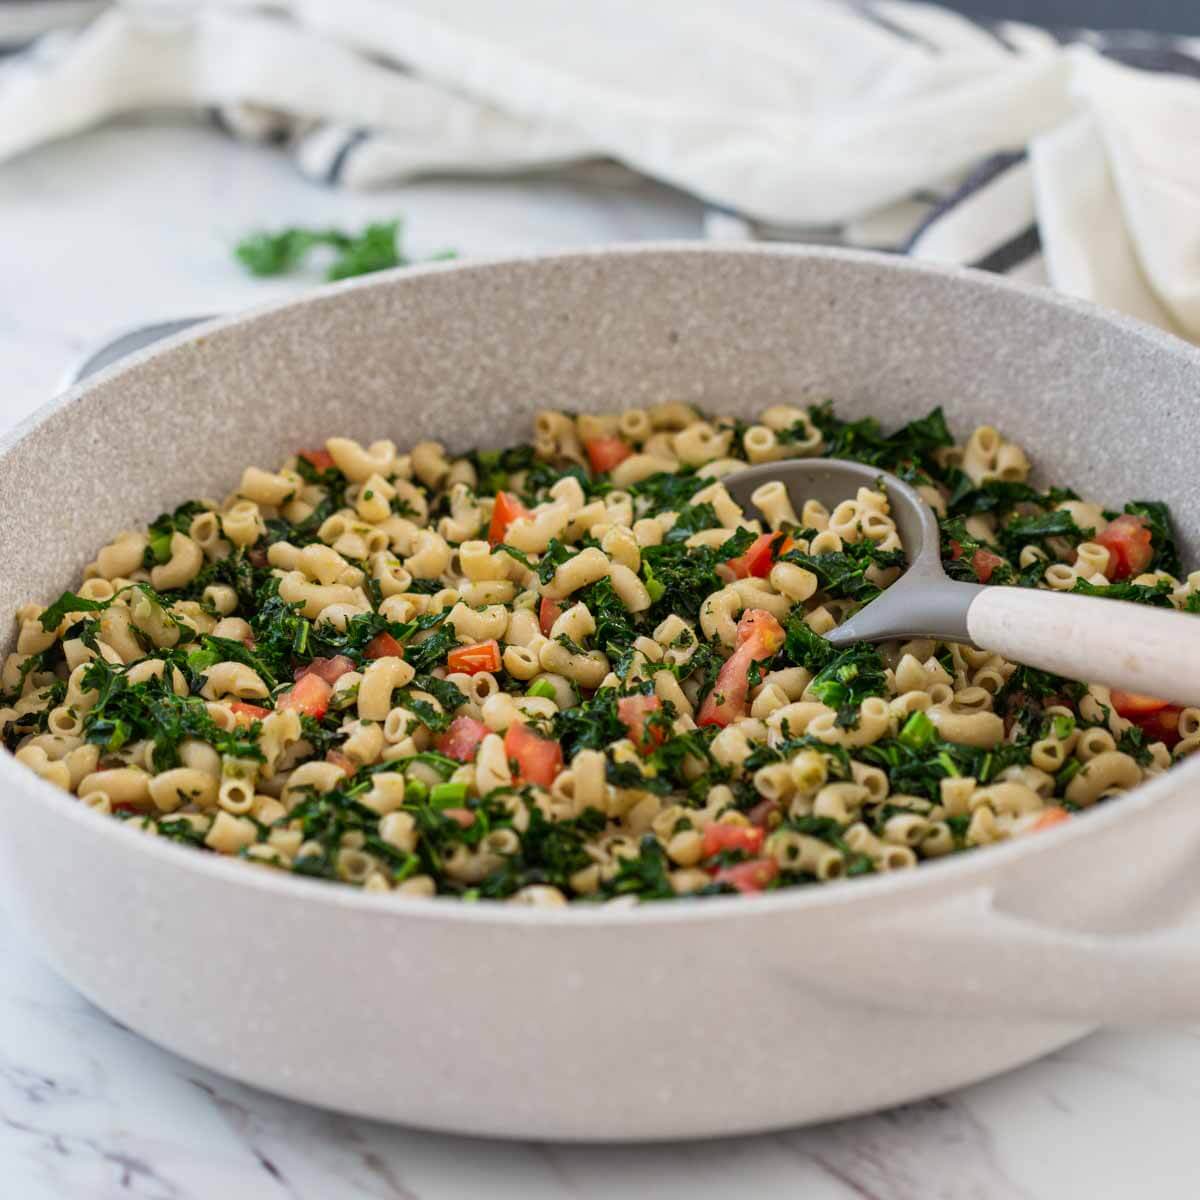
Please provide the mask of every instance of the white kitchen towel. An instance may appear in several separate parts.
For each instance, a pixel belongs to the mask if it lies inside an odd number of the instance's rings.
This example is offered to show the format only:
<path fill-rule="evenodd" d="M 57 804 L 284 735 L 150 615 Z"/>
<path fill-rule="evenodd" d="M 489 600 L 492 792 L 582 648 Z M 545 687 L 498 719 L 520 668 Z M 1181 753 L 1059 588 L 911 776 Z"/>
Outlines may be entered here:
<path fill-rule="evenodd" d="M 0 62 L 0 159 L 122 113 L 176 107 L 213 109 L 237 135 L 282 143 L 312 178 L 349 187 L 378 186 L 434 171 L 508 172 L 604 156 L 694 194 L 708 204 L 713 237 L 781 237 L 879 247 L 1038 279 L 1200 340 L 1200 39 L 1053 33 L 1016 23 L 978 23 L 931 4 L 860 0 L 525 0 L 513 6 L 489 0 L 126 0 L 83 27 L 53 34 Z"/>

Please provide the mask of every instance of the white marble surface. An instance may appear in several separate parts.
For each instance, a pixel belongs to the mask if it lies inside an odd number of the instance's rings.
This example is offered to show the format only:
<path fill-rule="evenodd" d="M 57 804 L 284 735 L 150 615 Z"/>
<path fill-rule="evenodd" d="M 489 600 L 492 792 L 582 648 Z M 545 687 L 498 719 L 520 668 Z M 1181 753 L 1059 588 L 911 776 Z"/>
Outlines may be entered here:
<path fill-rule="evenodd" d="M 625 1148 L 493 1143 L 381 1126 L 275 1099 L 191 1066 L 115 1024 L 60 981 L 0 913 L 0 1196 L 5 1200 L 195 1200 L 255 1198 L 309 1200 L 557 1200 L 610 1197 L 950 1200 L 1191 1199 L 1199 1195 L 1200 1031 L 1101 1032 L 1032 1066 L 955 1094 L 835 1125 L 717 1142 Z M 230 259 L 230 246 L 248 227 L 296 222 L 350 224 L 405 213 L 417 256 L 451 245 L 466 256 L 648 237 L 697 236 L 701 219 L 696 205 L 659 189 L 557 182 L 427 183 L 367 197 L 324 191 L 299 180 L 279 156 L 229 143 L 205 127 L 177 123 L 174 127 L 118 127 L 0 166 L 0 426 L 6 427 L 49 398 L 67 368 L 108 334 L 137 323 L 196 312 L 228 311 L 305 285 L 246 280 Z"/>

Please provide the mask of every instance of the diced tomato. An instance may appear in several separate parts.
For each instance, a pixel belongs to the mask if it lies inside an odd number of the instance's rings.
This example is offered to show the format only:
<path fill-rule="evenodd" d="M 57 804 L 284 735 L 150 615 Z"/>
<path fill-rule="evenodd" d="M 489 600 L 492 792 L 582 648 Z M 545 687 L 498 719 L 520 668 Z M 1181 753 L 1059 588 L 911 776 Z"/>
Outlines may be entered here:
<path fill-rule="evenodd" d="M 721 668 L 714 686 L 705 699 L 697 719 L 699 726 L 712 725 L 725 726 L 745 716 L 748 710 L 749 672 L 751 664 L 772 657 L 784 643 L 784 632 L 777 619 L 766 610 L 752 609 L 744 612 L 737 629 L 737 648 Z"/>
<path fill-rule="evenodd" d="M 386 657 L 403 657 L 403 647 L 390 633 L 382 632 L 371 639 L 365 648 L 364 653 L 366 658 L 375 659 Z"/>
<path fill-rule="evenodd" d="M 326 471 L 335 465 L 332 455 L 324 448 L 317 449 L 303 449 L 298 451 L 298 457 L 305 458 L 317 471 Z"/>
<path fill-rule="evenodd" d="M 539 613 L 539 625 L 543 635 L 549 637 L 552 628 L 563 610 L 558 601 L 544 596 L 540 602 Z"/>
<path fill-rule="evenodd" d="M 646 724 L 649 715 L 662 709 L 661 700 L 655 695 L 635 695 L 620 698 L 617 707 L 618 717 L 628 730 L 629 737 L 642 755 L 650 754 L 664 740 L 665 732 L 658 724 Z"/>
<path fill-rule="evenodd" d="M 1170 704 L 1166 701 L 1152 697 L 1113 689 L 1111 693 L 1111 703 L 1118 715 L 1132 722 L 1141 728 L 1149 741 L 1163 741 L 1170 749 L 1180 740 L 1178 727 L 1181 707 Z"/>
<path fill-rule="evenodd" d="M 972 569 L 981 584 L 988 583 L 995 569 L 1006 562 L 1003 558 L 989 550 L 980 547 L 974 553 L 971 560 Z M 950 555 L 953 560 L 960 560 L 963 556 L 963 548 L 958 541 L 952 539 L 949 543 Z"/>
<path fill-rule="evenodd" d="M 1178 726 L 1182 709 L 1178 706 L 1169 705 L 1158 712 L 1138 722 L 1148 741 L 1161 741 L 1169 748 L 1174 747 L 1181 739 Z"/>
<path fill-rule="evenodd" d="M 584 445 L 593 473 L 603 473 L 608 472 L 633 454 L 633 449 L 625 440 L 617 435 L 592 438 L 585 441 Z"/>
<path fill-rule="evenodd" d="M 733 578 L 759 577 L 765 578 L 778 558 L 792 549 L 794 543 L 792 537 L 776 533 L 760 534 L 744 554 L 728 561 L 725 565 Z"/>
<path fill-rule="evenodd" d="M 342 752 L 335 749 L 330 749 L 326 755 L 326 761 L 341 768 L 346 774 L 351 775 L 355 774 L 357 770 L 357 766 L 351 758 Z"/>
<path fill-rule="evenodd" d="M 779 869 L 778 864 L 774 858 L 764 857 L 718 869 L 713 876 L 714 882 L 731 885 L 739 892 L 748 894 L 761 891 L 777 876 Z"/>
<path fill-rule="evenodd" d="M 318 719 L 324 716 L 327 711 L 332 689 L 332 685 L 316 673 L 306 673 L 296 681 L 291 689 L 278 697 L 276 701 L 276 711 L 294 710 Z"/>
<path fill-rule="evenodd" d="M 752 825 L 765 830 L 773 824 L 772 818 L 780 811 L 779 801 L 772 799 L 761 801 L 748 811 L 747 816 Z"/>
<path fill-rule="evenodd" d="M 736 629 L 736 646 L 751 644 L 755 647 L 756 661 L 774 655 L 782 645 L 785 637 L 783 628 L 771 613 L 762 609 L 748 609 L 742 615 Z"/>
<path fill-rule="evenodd" d="M 714 821 L 705 828 L 702 844 L 702 857 L 708 857 L 726 850 L 741 850 L 751 855 L 756 855 L 761 848 L 765 832 L 761 827 L 736 825 Z"/>
<path fill-rule="evenodd" d="M 725 726 L 746 714 L 749 685 L 748 676 L 750 666 L 754 659 L 751 649 L 747 644 L 736 650 L 725 662 L 719 672 L 715 683 L 703 702 L 696 722 L 702 727 L 712 725 Z"/>
<path fill-rule="evenodd" d="M 264 569 L 268 564 L 268 558 L 266 549 L 254 547 L 246 551 L 246 556 L 251 565 L 257 569 Z"/>
<path fill-rule="evenodd" d="M 493 512 L 488 534 L 488 541 L 493 546 L 503 542 L 508 528 L 512 521 L 528 514 L 529 510 L 511 493 L 498 491 L 494 503 Z"/>
<path fill-rule="evenodd" d="M 1105 572 L 1109 580 L 1117 581 L 1133 577 L 1144 572 L 1149 565 L 1153 556 L 1151 532 L 1148 523 L 1140 515 L 1126 514 L 1117 518 L 1092 539 L 1109 551 L 1109 561 Z"/>
<path fill-rule="evenodd" d="M 475 815 L 469 809 L 462 807 L 455 807 L 441 810 L 442 815 L 458 824 L 460 828 L 468 828 L 474 823 Z"/>
<path fill-rule="evenodd" d="M 517 765 L 516 780 L 520 783 L 531 783 L 547 788 L 562 770 L 563 762 L 562 749 L 558 742 L 540 737 L 521 722 L 514 722 L 507 730 L 504 741 L 506 757 Z"/>
<path fill-rule="evenodd" d="M 1070 818 L 1070 812 L 1056 805 L 1045 809 L 1031 826 L 1031 830 L 1038 831 L 1053 827 L 1066 821 Z"/>
<path fill-rule="evenodd" d="M 972 568 L 981 584 L 987 584 L 996 568 L 1006 563 L 1004 558 L 988 550 L 981 548 L 974 553 L 972 560 Z"/>
<path fill-rule="evenodd" d="M 1126 719 L 1136 722 L 1153 715 L 1168 707 L 1168 701 L 1140 694 L 1113 689 L 1111 693 L 1111 702 L 1118 715 Z"/>
<path fill-rule="evenodd" d="M 466 715 L 461 715 L 454 718 L 447 729 L 435 738 L 435 748 L 442 754 L 461 762 L 473 761 L 478 747 L 488 732 L 488 728 L 481 721 Z"/>
<path fill-rule="evenodd" d="M 271 710 L 255 705 L 239 701 L 235 701 L 230 703 L 230 709 L 234 713 L 237 724 L 242 725 L 248 725 L 255 721 L 259 721 L 268 716 Z"/>
<path fill-rule="evenodd" d="M 340 677 L 348 672 L 355 670 L 355 663 L 345 655 L 337 655 L 330 658 L 316 658 L 305 666 L 297 669 L 293 675 L 297 682 L 306 677 L 312 675 L 330 685 L 334 684 Z"/>
<path fill-rule="evenodd" d="M 143 811 L 141 806 L 132 802 L 120 802 L 112 803 L 110 809 L 111 813 L 115 814 L 120 813 L 137 813 Z"/>
<path fill-rule="evenodd" d="M 468 645 L 455 647 L 447 656 L 447 664 L 450 671 L 471 674 L 483 672 L 493 672 L 499 670 L 501 665 L 501 655 L 497 639 L 489 640 Z"/>

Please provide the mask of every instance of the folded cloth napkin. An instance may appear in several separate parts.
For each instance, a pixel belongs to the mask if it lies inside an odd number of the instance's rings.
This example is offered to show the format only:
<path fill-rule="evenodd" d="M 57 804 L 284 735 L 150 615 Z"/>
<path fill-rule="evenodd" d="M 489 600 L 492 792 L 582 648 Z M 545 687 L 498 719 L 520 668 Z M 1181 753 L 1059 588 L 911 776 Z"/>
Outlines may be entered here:
<path fill-rule="evenodd" d="M 0 159 L 122 113 L 175 106 L 212 109 L 236 135 L 284 144 L 303 172 L 326 183 L 369 188 L 432 172 L 513 172 L 605 157 L 692 193 L 708 205 L 710 237 L 784 237 L 881 248 L 1038 279 L 1200 341 L 1200 39 L 1051 32 L 1012 22 L 980 23 L 933 5 L 899 0 L 589 0 L 524 0 L 517 6 L 486 0 L 124 0 L 86 24 L 51 33 L 0 63 Z M 0 1 L 0 47 L 5 9 L 24 6 Z M 35 0 L 42 9 L 74 0 Z"/>

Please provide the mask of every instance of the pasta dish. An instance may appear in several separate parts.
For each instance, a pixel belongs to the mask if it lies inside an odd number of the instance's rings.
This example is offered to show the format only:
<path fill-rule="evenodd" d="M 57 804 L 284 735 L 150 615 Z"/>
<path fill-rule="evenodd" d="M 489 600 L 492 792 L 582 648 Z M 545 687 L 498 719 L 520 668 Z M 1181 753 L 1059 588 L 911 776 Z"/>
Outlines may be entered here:
<path fill-rule="evenodd" d="M 270 470 L 252 465 L 223 500 L 191 500 L 100 548 L 75 591 L 19 609 L 17 649 L 3 662 L 0 730 L 19 762 L 88 806 L 142 831 L 257 865 L 408 896 L 506 900 L 535 905 L 758 892 L 892 870 L 1045 829 L 1142 782 L 1200 745 L 1200 710 L 1066 680 L 969 647 L 919 639 L 835 650 L 821 636 L 897 579 L 906 561 L 884 489 L 863 488 L 831 510 L 765 483 L 744 512 L 721 481 L 746 465 L 805 455 L 859 459 L 910 481 L 939 515 L 946 571 L 973 582 L 1078 591 L 1195 612 L 1200 606 L 1200 573 L 1184 574 L 1164 504 L 1139 500 L 1109 511 L 1063 487 L 1035 488 L 1023 449 L 986 426 L 956 446 L 939 410 L 888 435 L 875 420 L 843 421 L 830 405 L 769 407 L 752 424 L 674 403 L 602 416 L 539 412 L 530 444 L 452 455 L 441 444 L 360 443 L 337 435 Z"/>

